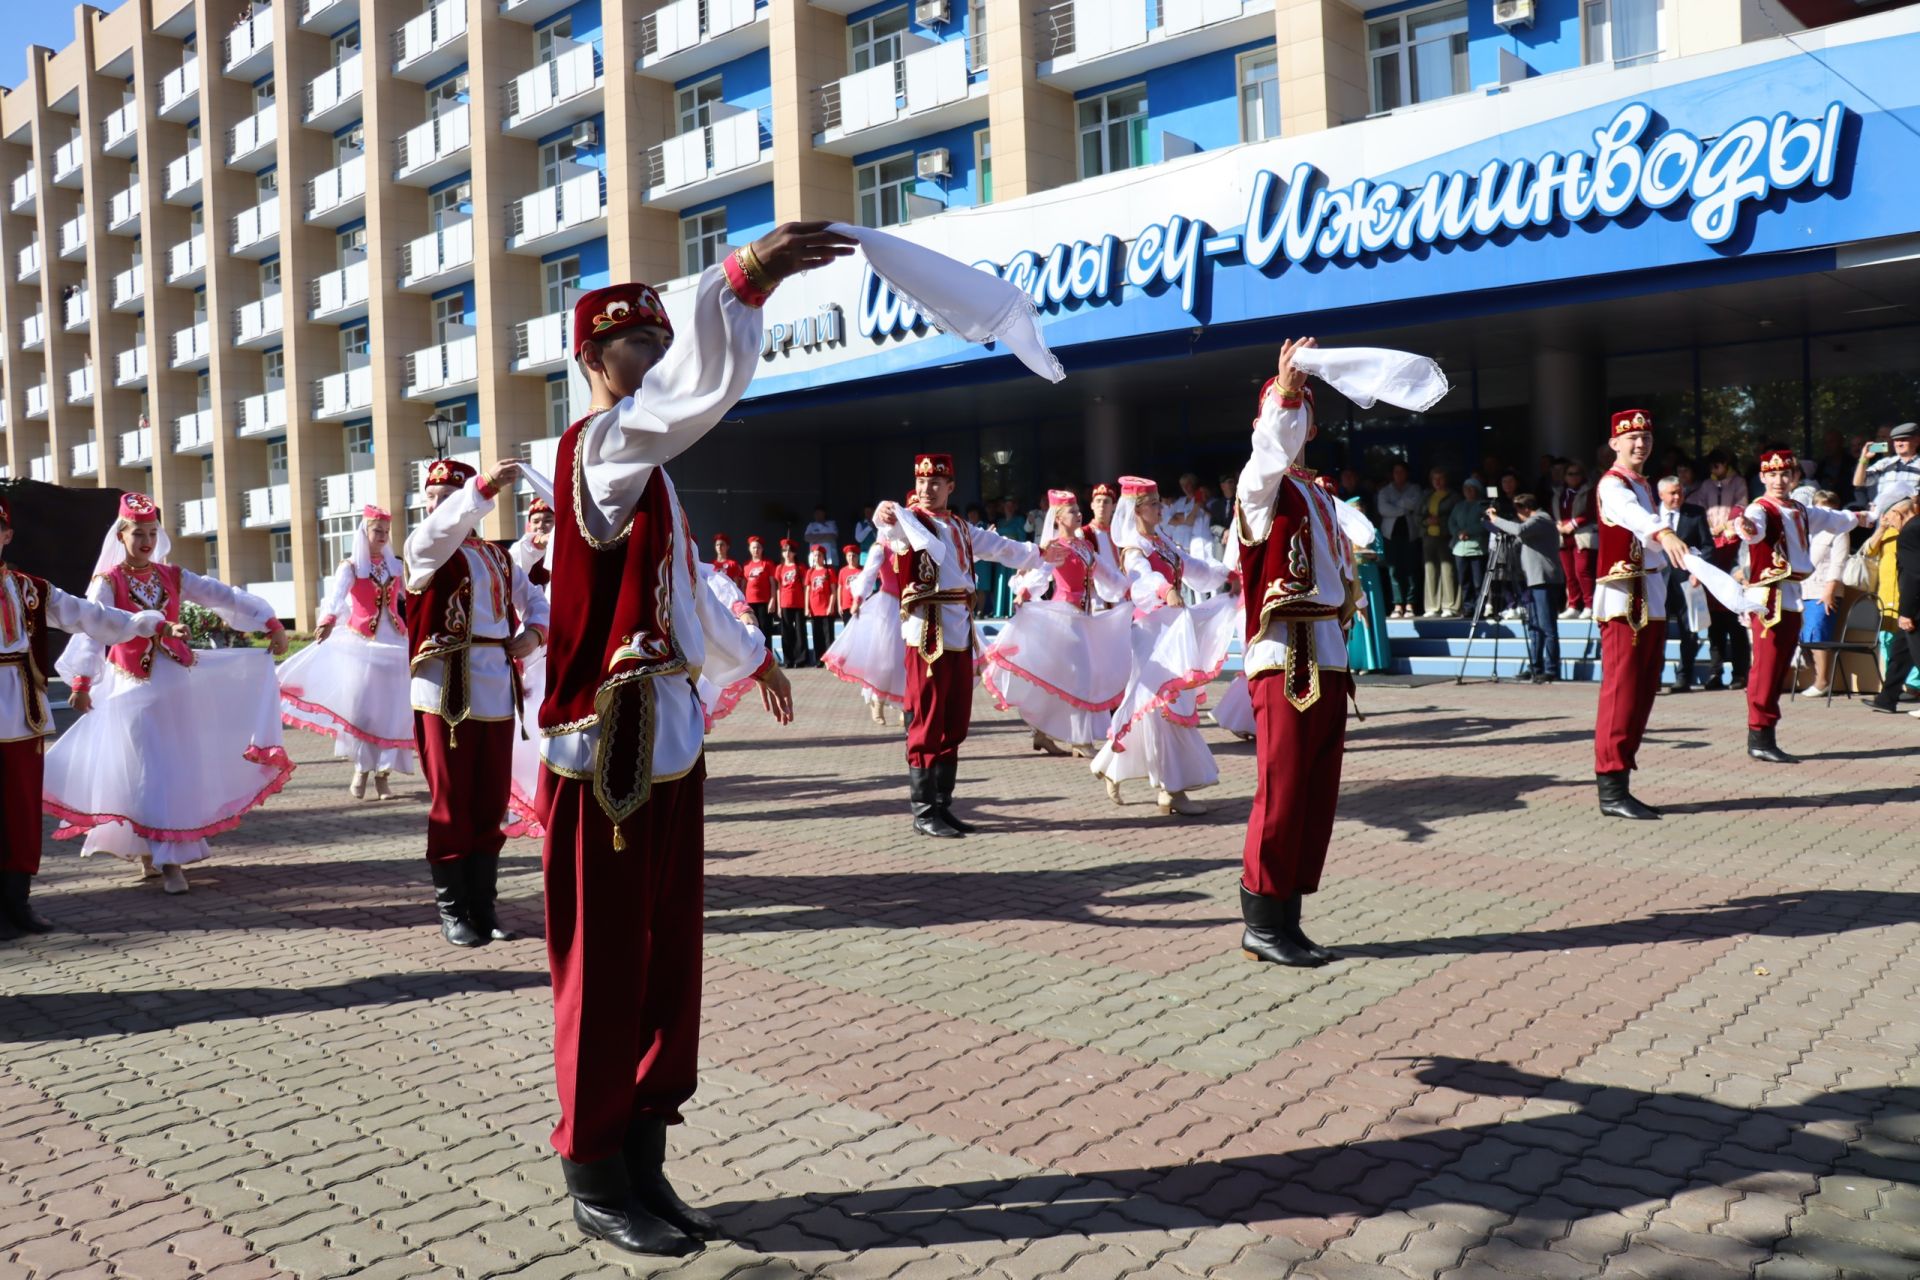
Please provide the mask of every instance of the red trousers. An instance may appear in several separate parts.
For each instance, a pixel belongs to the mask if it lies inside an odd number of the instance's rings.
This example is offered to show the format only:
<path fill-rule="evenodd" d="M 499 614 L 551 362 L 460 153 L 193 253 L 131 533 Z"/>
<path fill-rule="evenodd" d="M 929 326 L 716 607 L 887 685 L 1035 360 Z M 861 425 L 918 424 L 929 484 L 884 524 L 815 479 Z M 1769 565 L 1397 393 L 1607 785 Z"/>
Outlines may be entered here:
<path fill-rule="evenodd" d="M 550 1141 L 560 1155 L 588 1163 L 618 1154 L 634 1115 L 655 1115 L 677 1124 L 680 1106 L 695 1092 L 701 998 L 705 767 L 702 759 L 688 775 L 671 782 L 654 782 L 649 801 L 620 827 L 625 849 L 613 850 L 613 828 L 592 793 L 592 785 L 543 771 L 539 798 L 548 815 L 544 851 L 546 930 L 555 1014 L 555 1066 L 561 1116 Z"/>
<path fill-rule="evenodd" d="M 427 859 L 432 862 L 455 861 L 470 853 L 497 854 L 506 840 L 502 831 L 511 782 L 513 734 L 519 730 L 514 721 L 466 721 L 451 735 L 457 745 L 450 745 L 448 727 L 443 718 L 415 711 L 415 738 L 422 769 L 430 790 L 431 802 L 428 818 Z"/>
<path fill-rule="evenodd" d="M 21 741 L 0 743 L 0 871 L 37 874 L 41 861 L 43 778 L 44 774 L 43 739 L 29 738 Z"/>
<path fill-rule="evenodd" d="M 1798 644 L 1803 617 L 1800 611 L 1782 609 L 1780 619 L 1770 631 L 1755 620 L 1750 623 L 1753 645 L 1752 662 L 1746 691 L 1749 708 L 1749 729 L 1771 729 L 1780 720 L 1780 698 L 1792 674 L 1792 659 Z"/>
<path fill-rule="evenodd" d="M 1632 770 L 1659 685 L 1664 661 L 1666 620 L 1651 618 L 1637 634 L 1624 619 L 1610 619 L 1600 623 L 1602 676 L 1595 731 L 1595 770 L 1600 774 Z"/>
<path fill-rule="evenodd" d="M 1249 891 L 1263 896 L 1284 897 L 1318 891 L 1334 821 L 1343 762 L 1347 701 L 1351 678 L 1345 671 L 1321 671 L 1321 698 L 1305 711 L 1297 710 L 1285 697 L 1285 674 L 1276 672 L 1250 679 L 1249 688 L 1256 724 L 1258 779 L 1243 852 L 1243 884 Z"/>
<path fill-rule="evenodd" d="M 1595 605 L 1597 549 L 1563 546 L 1559 554 L 1565 580 L 1568 606 L 1572 608 L 1591 608 Z"/>
<path fill-rule="evenodd" d="M 969 732 L 974 684 L 974 666 L 972 650 L 944 650 L 930 668 L 918 651 L 908 649 L 904 708 L 912 715 L 907 734 L 907 759 L 910 767 L 923 768 L 956 757 Z"/>

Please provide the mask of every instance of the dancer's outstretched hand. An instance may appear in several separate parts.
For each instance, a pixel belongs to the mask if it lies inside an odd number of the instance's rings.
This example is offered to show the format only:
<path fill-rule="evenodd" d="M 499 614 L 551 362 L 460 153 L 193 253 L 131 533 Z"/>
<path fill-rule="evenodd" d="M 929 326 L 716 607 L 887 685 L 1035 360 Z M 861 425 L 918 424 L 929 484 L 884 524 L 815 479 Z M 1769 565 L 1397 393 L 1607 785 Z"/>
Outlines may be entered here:
<path fill-rule="evenodd" d="M 1305 384 L 1306 374 L 1294 368 L 1294 358 L 1297 352 L 1317 347 L 1317 340 L 1311 337 L 1304 337 L 1284 342 L 1278 357 L 1277 368 L 1278 389 L 1290 396 L 1297 396 Z"/>
<path fill-rule="evenodd" d="M 776 282 L 851 254 L 858 245 L 843 234 L 828 230 L 828 221 L 787 222 L 753 243 L 752 252 Z"/>
<path fill-rule="evenodd" d="M 769 713 L 781 724 L 790 724 L 793 719 L 793 708 L 791 686 L 786 674 L 777 664 L 768 663 L 764 672 L 758 678 L 764 704 Z"/>

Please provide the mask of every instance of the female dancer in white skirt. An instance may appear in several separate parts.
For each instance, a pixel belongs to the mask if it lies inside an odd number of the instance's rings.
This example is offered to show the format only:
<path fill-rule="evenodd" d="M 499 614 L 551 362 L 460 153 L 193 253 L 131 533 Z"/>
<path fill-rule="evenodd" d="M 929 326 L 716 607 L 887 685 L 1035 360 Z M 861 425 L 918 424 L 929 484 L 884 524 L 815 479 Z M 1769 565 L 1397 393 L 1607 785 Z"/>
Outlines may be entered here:
<path fill-rule="evenodd" d="M 523 694 L 518 706 L 507 813 L 502 829 L 508 837 L 542 838 L 546 831 L 536 805 L 542 762 L 540 752 L 541 733 L 536 719 L 546 688 L 546 645 L 542 645 L 516 662 Z M 507 548 L 510 559 L 543 595 L 549 592 L 550 573 L 548 557 L 554 517 L 550 503 L 552 494 L 550 481 L 531 467 L 522 466 L 521 475 L 536 493 L 526 513 L 524 534 Z"/>
<path fill-rule="evenodd" d="M 352 557 L 341 565 L 315 630 L 314 643 L 280 665 L 278 672 L 284 724 L 334 738 L 334 755 L 354 764 L 348 792 L 356 799 L 365 799 L 370 779 L 378 799 L 393 799 L 390 774 L 415 772 L 407 629 L 401 612 L 404 589 L 402 561 L 391 550 L 392 515 L 376 506 L 365 506 L 357 529 Z"/>
<path fill-rule="evenodd" d="M 1015 710 L 1033 728 L 1033 749 L 1057 756 L 1090 756 L 1107 736 L 1113 711 L 1125 691 L 1131 666 L 1131 610 L 1092 611 L 1096 598 L 1126 600 L 1131 585 L 1081 533 L 1081 511 L 1071 490 L 1050 490 L 1040 547 L 1061 541 L 1070 553 L 1058 566 L 1043 564 L 1015 579 L 1016 598 L 1025 600 L 985 653 L 982 682 L 1000 710 Z M 1044 594 L 1050 583 L 1051 599 L 1030 599 Z"/>
<path fill-rule="evenodd" d="M 1130 579 L 1133 606 L 1132 667 L 1127 690 L 1113 717 L 1108 739 L 1092 763 L 1092 771 L 1105 780 L 1110 798 L 1121 804 L 1120 783 L 1130 778 L 1145 777 L 1155 786 L 1161 814 L 1203 814 L 1207 809 L 1187 793 L 1217 782 L 1218 770 L 1198 726 L 1198 690 L 1219 675 L 1240 619 L 1237 582 L 1224 565 L 1187 556 L 1160 533 L 1161 500 L 1154 480 L 1121 476 L 1122 495 L 1112 520 L 1112 537 Z M 1187 605 L 1181 590 L 1216 591 L 1227 590 L 1197 605 Z"/>
<path fill-rule="evenodd" d="M 184 866 L 207 857 L 207 838 L 238 826 L 240 818 L 283 787 L 295 768 L 283 748 L 280 696 L 271 658 L 257 650 L 193 650 L 178 636 L 162 635 L 106 647 L 87 635 L 75 635 L 54 665 L 73 690 L 72 705 L 83 716 L 50 750 L 46 759 L 44 810 L 62 821 L 54 839 L 84 838 L 83 856 L 104 851 L 158 870 L 167 893 L 187 892 Z M 238 631 L 267 631 L 274 656 L 286 653 L 287 639 L 271 607 L 261 598 L 167 563 L 170 545 L 151 497 L 128 493 L 101 550 L 87 598 L 128 611 L 155 610 L 176 623 L 186 602 L 207 607 Z"/>
<path fill-rule="evenodd" d="M 874 722 L 885 726 L 887 705 L 904 708 L 906 656 L 899 615 L 900 578 L 894 555 L 878 542 L 868 552 L 860 574 L 851 585 L 854 615 L 824 656 L 823 665 L 837 677 L 857 686 Z"/>
<path fill-rule="evenodd" d="M 703 673 L 696 680 L 696 690 L 702 702 L 706 730 L 710 735 L 716 724 L 731 713 L 746 694 L 756 688 L 758 682 L 749 674 L 723 686 L 717 685 Z M 693 566 L 697 579 L 742 623 L 760 635 L 757 619 L 739 587 L 729 575 L 702 561 L 694 561 Z M 685 544 L 690 547 L 697 545 L 689 530 Z"/>

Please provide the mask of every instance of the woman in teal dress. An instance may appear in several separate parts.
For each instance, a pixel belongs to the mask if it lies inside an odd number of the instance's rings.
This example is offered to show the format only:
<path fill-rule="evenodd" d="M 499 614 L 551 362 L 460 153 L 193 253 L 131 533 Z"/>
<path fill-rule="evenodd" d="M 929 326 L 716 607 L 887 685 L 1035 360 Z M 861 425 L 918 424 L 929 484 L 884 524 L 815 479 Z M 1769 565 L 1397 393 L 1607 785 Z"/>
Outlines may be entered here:
<path fill-rule="evenodd" d="M 1031 541 L 1026 518 L 1013 498 L 1000 499 L 1000 515 L 993 527 L 1002 537 L 1015 541 Z M 1012 570 L 996 565 L 994 604 L 991 616 L 998 618 L 1011 617 L 1013 610 Z"/>
<path fill-rule="evenodd" d="M 1378 534 L 1370 547 L 1356 548 L 1357 572 L 1365 600 L 1365 608 L 1356 612 L 1348 639 L 1348 661 L 1350 670 L 1355 673 L 1388 671 L 1391 666 L 1390 644 L 1385 624 L 1390 604 L 1381 566 L 1385 552 L 1384 540 Z M 1356 508 L 1362 504 L 1357 496 L 1345 500 Z"/>
<path fill-rule="evenodd" d="M 994 604 L 1000 566 L 992 561 L 982 559 L 975 562 L 975 595 L 973 612 L 976 617 L 988 617 Z M 981 506 L 971 503 L 965 510 L 965 521 L 975 529 L 992 529 Z"/>

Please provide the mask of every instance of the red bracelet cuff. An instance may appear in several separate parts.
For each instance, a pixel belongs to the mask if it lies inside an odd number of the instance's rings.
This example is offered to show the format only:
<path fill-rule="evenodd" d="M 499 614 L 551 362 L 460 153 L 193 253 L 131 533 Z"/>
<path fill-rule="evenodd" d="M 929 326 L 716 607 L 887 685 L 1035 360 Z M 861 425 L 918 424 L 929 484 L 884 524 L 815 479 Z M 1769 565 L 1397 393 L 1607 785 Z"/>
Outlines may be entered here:
<path fill-rule="evenodd" d="M 478 490 L 482 497 L 491 500 L 496 497 L 498 490 L 487 475 L 476 476 Z"/>
<path fill-rule="evenodd" d="M 769 291 L 763 291 L 754 286 L 738 260 L 738 251 L 727 255 L 723 262 L 723 268 L 729 287 L 742 304 L 757 309 L 763 306 L 771 295 Z"/>
<path fill-rule="evenodd" d="M 284 624 L 276 617 L 267 620 L 266 624 L 263 628 L 266 634 L 271 635 L 284 631 Z"/>
<path fill-rule="evenodd" d="M 70 688 L 76 692 L 90 691 L 93 682 L 91 678 L 82 676 L 76 678 L 70 682 Z"/>
<path fill-rule="evenodd" d="M 763 677 L 774 664 L 773 654 L 768 650 L 761 663 L 755 670 L 751 678 L 757 680 Z"/>

